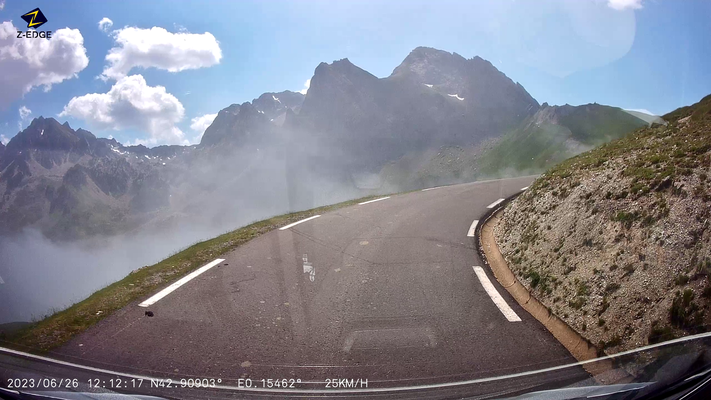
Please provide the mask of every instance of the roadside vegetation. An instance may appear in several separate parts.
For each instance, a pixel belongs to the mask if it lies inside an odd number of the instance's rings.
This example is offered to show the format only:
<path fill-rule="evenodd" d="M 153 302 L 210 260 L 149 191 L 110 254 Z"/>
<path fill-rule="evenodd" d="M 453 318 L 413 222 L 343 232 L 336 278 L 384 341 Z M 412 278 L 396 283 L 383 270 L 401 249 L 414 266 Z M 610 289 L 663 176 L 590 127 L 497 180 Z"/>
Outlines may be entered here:
<path fill-rule="evenodd" d="M 593 104 L 574 107 L 569 105 L 561 106 L 551 106 L 545 105 L 534 115 L 523 121 L 520 126 L 503 136 L 496 146 L 482 155 L 478 163 L 481 173 L 487 176 L 504 176 L 513 170 L 531 173 L 540 173 L 568 158 L 606 142 L 623 137 L 634 130 L 647 125 L 644 121 L 618 108 Z"/>
<path fill-rule="evenodd" d="M 511 268 L 539 300 L 604 352 L 612 353 L 707 330 L 711 325 L 711 187 L 711 95 L 692 106 L 683 107 L 663 117 L 669 124 L 641 128 L 624 137 L 559 163 L 534 182 L 529 189 L 507 207 L 495 231 L 498 243 Z"/>
<path fill-rule="evenodd" d="M 409 154 L 383 167 L 380 173 L 384 180 L 398 187 L 408 188 L 432 186 L 478 180 L 538 174 L 568 158 L 606 142 L 623 137 L 634 130 L 649 125 L 645 121 L 619 108 L 594 104 L 575 106 L 551 106 L 544 104 L 535 114 L 526 118 L 518 125 L 500 137 L 491 137 L 474 146 L 443 146 L 437 150 L 419 154 Z"/>
<path fill-rule="evenodd" d="M 212 239 L 197 243 L 153 265 L 144 267 L 134 271 L 124 278 L 94 293 L 86 299 L 71 306 L 64 310 L 57 312 L 12 333 L 0 333 L 0 341 L 3 345 L 25 351 L 42 353 L 57 348 L 73 337 L 85 331 L 106 317 L 135 301 L 148 297 L 176 280 L 218 257 L 263 234 L 290 223 L 315 215 L 332 211 L 378 197 L 371 196 L 336 204 L 274 217 L 260 221 L 224 234 Z"/>

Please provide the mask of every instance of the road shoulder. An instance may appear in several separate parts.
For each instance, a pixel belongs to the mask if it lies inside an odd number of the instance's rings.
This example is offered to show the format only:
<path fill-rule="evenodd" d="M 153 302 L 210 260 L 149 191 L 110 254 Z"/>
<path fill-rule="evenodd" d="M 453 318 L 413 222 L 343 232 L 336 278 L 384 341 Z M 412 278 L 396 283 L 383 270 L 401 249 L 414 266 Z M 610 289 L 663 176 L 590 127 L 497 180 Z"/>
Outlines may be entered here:
<path fill-rule="evenodd" d="M 493 229 L 500 220 L 502 208 L 492 214 L 481 226 L 478 240 L 485 257 L 485 261 L 489 266 L 498 281 L 524 309 L 541 323 L 570 353 L 577 361 L 582 362 L 595 359 L 598 353 L 596 347 L 554 314 L 534 297 L 518 280 L 508 266 L 495 240 Z M 606 361 L 586 364 L 582 366 L 601 383 L 610 383 L 621 378 L 615 371 L 611 361 Z"/>

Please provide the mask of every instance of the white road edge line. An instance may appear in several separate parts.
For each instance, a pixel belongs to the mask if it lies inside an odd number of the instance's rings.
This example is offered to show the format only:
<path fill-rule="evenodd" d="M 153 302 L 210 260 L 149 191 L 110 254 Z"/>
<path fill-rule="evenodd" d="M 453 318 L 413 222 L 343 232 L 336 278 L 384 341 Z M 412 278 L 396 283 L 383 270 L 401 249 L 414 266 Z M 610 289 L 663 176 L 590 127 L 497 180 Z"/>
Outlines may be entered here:
<path fill-rule="evenodd" d="M 437 189 L 441 187 L 430 187 L 432 188 L 427 188 L 420 190 L 423 191 L 427 191 Z"/>
<path fill-rule="evenodd" d="M 497 291 L 482 268 L 478 266 L 472 266 L 483 287 L 492 300 L 509 322 L 520 322 L 521 320 L 518 315 L 514 312 Z"/>
<path fill-rule="evenodd" d="M 385 197 L 372 200 L 359 203 L 359 205 L 363 205 L 379 201 L 388 199 L 391 197 L 389 196 Z"/>
<path fill-rule="evenodd" d="M 153 296 L 138 305 L 141 307 L 147 307 L 152 305 L 175 290 L 189 281 L 224 261 L 224 259 L 216 259 L 208 264 L 196 270 L 170 285 Z"/>
<path fill-rule="evenodd" d="M 476 228 L 478 224 L 479 220 L 474 220 L 470 227 L 468 232 L 467 235 L 469 237 L 474 237 Z"/>
<path fill-rule="evenodd" d="M 523 191 L 527 190 L 529 187 L 530 186 L 527 186 L 522 188 L 519 190 Z"/>
<path fill-rule="evenodd" d="M 499 199 L 487 206 L 488 209 L 494 208 L 496 206 L 500 203 L 504 201 L 505 199 L 503 198 L 501 198 Z"/>
<path fill-rule="evenodd" d="M 278 229 L 281 230 L 285 230 L 302 223 L 307 221 L 312 220 L 321 216 L 322 215 L 317 215 L 310 217 L 293 223 L 280 228 Z"/>

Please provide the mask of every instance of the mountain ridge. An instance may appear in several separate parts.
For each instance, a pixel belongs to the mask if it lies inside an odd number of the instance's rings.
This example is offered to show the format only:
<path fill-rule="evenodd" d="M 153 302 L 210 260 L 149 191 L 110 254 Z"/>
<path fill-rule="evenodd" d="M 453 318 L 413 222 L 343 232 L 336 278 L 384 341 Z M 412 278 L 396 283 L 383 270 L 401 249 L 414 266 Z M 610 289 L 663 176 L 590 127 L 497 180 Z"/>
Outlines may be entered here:
<path fill-rule="evenodd" d="M 255 198 L 270 198 L 264 205 L 273 212 L 308 208 L 351 196 L 410 189 L 426 184 L 453 183 L 482 177 L 480 158 L 497 149 L 495 144 L 546 109 L 522 87 L 481 57 L 468 58 L 436 49 L 417 47 L 387 77 L 378 78 L 344 58 L 330 63 L 320 63 L 316 68 L 306 95 L 290 91 L 264 93 L 250 102 L 231 105 L 219 111 L 197 146 L 125 146 L 114 139 L 99 138 L 83 128 L 74 129 L 51 118 L 37 117 L 0 151 L 0 236 L 18 232 L 27 227 L 37 228 L 51 237 L 68 239 L 131 231 L 142 226 L 169 226 L 183 219 L 227 222 L 254 207 Z M 451 156 L 467 160 L 466 164 L 456 168 L 447 160 Z M 559 121 L 550 119 L 547 124 L 560 128 Z M 363 186 L 364 180 L 377 183 Z M 437 149 L 457 149 L 436 153 Z"/>
<path fill-rule="evenodd" d="M 503 136 L 498 146 L 488 153 L 486 159 L 482 160 L 482 167 L 485 172 L 492 173 L 503 168 L 512 168 L 523 171 L 528 170 L 533 173 L 542 171 L 572 156 L 611 140 L 618 139 L 636 129 L 647 126 L 646 122 L 617 108 L 594 103 L 577 106 L 566 105 L 558 106 L 550 106 L 546 103 L 532 116 L 524 120 L 520 126 Z"/>

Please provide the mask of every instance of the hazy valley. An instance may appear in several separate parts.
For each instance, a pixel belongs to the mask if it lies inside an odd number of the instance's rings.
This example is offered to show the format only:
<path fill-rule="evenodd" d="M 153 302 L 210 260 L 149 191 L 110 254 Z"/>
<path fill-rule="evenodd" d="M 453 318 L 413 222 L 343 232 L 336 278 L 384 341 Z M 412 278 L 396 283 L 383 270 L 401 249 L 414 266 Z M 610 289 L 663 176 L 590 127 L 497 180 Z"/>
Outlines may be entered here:
<path fill-rule="evenodd" d="M 378 78 L 345 59 L 316 66 L 307 95 L 293 92 L 266 93 L 251 102 L 234 104 L 220 111 L 197 146 L 125 146 L 112 139 L 98 138 L 85 129 L 75 129 L 52 118 L 37 118 L 0 150 L 0 249 L 6 262 L 0 268 L 0 274 L 7 283 L 0 291 L 0 300 L 14 306 L 3 309 L 0 321 L 27 320 L 32 315 L 40 317 L 52 307 L 62 308 L 143 265 L 152 263 L 194 242 L 272 215 L 310 208 L 371 194 L 388 193 L 495 177 L 539 173 L 569 157 L 648 125 L 648 122 L 618 108 L 594 104 L 578 106 L 555 106 L 543 105 L 486 60 L 421 47 L 414 50 L 388 77 Z M 43 293 L 25 302 L 22 292 L 30 287 Z"/>

